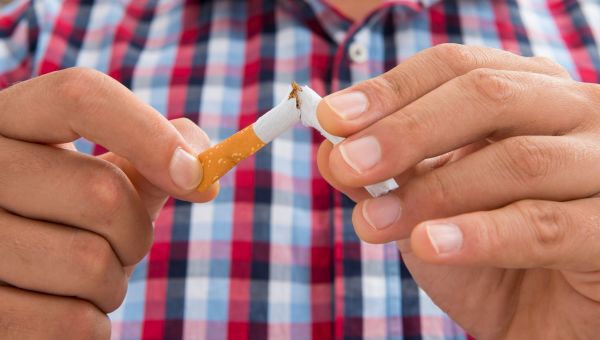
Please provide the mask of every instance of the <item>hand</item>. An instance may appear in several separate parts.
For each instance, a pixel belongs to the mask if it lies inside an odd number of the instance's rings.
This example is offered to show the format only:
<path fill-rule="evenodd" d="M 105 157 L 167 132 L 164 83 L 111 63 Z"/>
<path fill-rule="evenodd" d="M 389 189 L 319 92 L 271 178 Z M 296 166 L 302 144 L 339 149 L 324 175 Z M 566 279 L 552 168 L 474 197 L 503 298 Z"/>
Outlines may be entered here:
<path fill-rule="evenodd" d="M 438 305 L 471 334 L 482 339 L 509 338 L 534 339 L 594 338 L 600 333 L 600 198 L 595 197 L 600 191 L 600 86 L 573 81 L 563 68 L 545 58 L 525 58 L 494 49 L 453 45 L 440 45 L 417 55 L 383 75 L 330 96 L 320 103 L 318 115 L 321 123 L 331 133 L 350 137 L 334 148 L 326 141 L 320 149 L 318 157 L 320 171 L 331 184 L 357 201 L 352 219 L 357 233 L 365 241 L 375 243 L 397 241 L 405 262 L 418 283 Z M 372 199 L 359 187 L 395 176 L 401 188 L 385 197 Z"/>
<path fill-rule="evenodd" d="M 110 323 L 106 315 L 121 304 L 127 289 L 127 279 L 133 267 L 148 251 L 152 241 L 152 222 L 169 195 L 194 202 L 202 202 L 212 199 L 219 190 L 216 186 L 207 192 L 199 193 L 194 190 L 201 179 L 201 169 L 193 155 L 208 146 L 208 137 L 189 120 L 177 120 L 170 123 L 157 112 L 140 101 L 122 85 L 101 73 L 85 69 L 69 69 L 26 81 L 0 92 L 0 227 L 0 280 L 4 282 L 0 287 L 0 339 L 109 339 Z M 93 157 L 76 152 L 72 142 L 82 136 L 113 151 L 98 157 Z"/>

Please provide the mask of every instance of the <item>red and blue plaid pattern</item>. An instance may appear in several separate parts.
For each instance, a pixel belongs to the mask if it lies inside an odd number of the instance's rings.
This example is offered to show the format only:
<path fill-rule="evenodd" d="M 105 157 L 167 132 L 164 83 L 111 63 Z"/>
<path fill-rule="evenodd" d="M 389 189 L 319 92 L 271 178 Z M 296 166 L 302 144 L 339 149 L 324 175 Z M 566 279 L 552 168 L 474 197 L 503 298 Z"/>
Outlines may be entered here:
<path fill-rule="evenodd" d="M 282 97 L 291 81 L 307 84 L 323 95 L 379 74 L 419 51 L 443 42 L 485 45 L 524 54 L 547 56 L 563 64 L 577 80 L 600 82 L 600 4 L 593 0 L 410 0 L 386 1 L 364 21 L 355 24 L 318 0 L 220 0 L 216 1 L 180 0 L 46 0 L 17 2 L 0 10 L 0 88 L 43 73 L 73 66 L 90 66 L 113 76 L 169 118 L 187 117 L 197 122 L 216 142 L 254 121 Z M 351 226 L 352 201 L 331 189 L 318 173 L 315 162 L 316 150 L 321 138 L 319 134 L 298 125 L 222 179 L 220 196 L 213 202 L 202 205 L 170 200 L 157 221 L 154 247 L 132 276 L 129 292 L 123 306 L 112 314 L 114 339 L 333 339 L 463 339 L 467 337 L 415 284 L 394 245 L 370 245 L 360 242 Z M 357 62 L 348 57 L 350 43 L 362 44 L 368 53 L 367 61 Z M 81 140 L 77 146 L 85 152 L 102 153 L 102 148 Z"/>

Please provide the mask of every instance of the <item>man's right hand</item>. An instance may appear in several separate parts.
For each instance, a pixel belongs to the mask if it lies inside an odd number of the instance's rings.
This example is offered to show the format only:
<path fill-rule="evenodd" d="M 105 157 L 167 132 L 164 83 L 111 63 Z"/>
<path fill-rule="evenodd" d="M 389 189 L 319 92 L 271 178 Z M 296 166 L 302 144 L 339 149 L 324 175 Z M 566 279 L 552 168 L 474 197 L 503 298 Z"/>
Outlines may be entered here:
<path fill-rule="evenodd" d="M 127 279 L 134 265 L 144 257 L 152 244 L 153 222 L 169 195 L 192 202 L 204 202 L 213 199 L 219 190 L 217 185 L 203 193 L 194 191 L 202 176 L 201 167 L 194 156 L 209 145 L 208 137 L 194 124 L 188 120 L 168 121 L 116 81 L 96 71 L 75 68 L 53 73 L 20 83 L 0 92 L 0 282 L 0 339 L 109 339 L 110 323 L 106 315 L 122 304 L 127 288 Z M 77 152 L 71 141 L 84 137 L 112 151 L 101 156 L 94 157 Z"/>

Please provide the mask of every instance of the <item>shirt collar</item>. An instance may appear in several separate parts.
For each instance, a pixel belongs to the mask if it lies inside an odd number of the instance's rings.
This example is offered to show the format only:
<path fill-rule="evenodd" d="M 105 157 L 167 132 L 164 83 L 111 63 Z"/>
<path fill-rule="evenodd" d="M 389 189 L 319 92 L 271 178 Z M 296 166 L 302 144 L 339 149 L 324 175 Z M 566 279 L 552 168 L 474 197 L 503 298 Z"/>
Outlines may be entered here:
<path fill-rule="evenodd" d="M 383 2 L 388 3 L 392 3 L 403 4 L 412 3 L 421 6 L 422 8 L 426 8 L 430 7 L 443 0 L 386 0 Z"/>
<path fill-rule="evenodd" d="M 419 0 L 419 1 L 423 7 L 427 8 L 432 6 L 441 1 L 443 0 Z"/>
<path fill-rule="evenodd" d="M 305 0 L 301 1 L 293 0 L 279 0 L 290 6 L 298 8 L 298 4 L 303 4 L 312 9 L 312 16 L 305 17 L 311 24 L 316 19 L 324 30 L 334 41 L 338 43 L 342 42 L 347 32 L 353 25 L 353 23 L 333 7 L 327 4 L 325 0 Z M 396 7 L 404 7 L 413 11 L 419 11 L 424 10 L 444 0 L 385 0 L 374 10 L 373 14 L 384 8 Z"/>
<path fill-rule="evenodd" d="M 384 0 L 383 3 L 394 3 L 400 5 L 404 4 L 405 5 L 411 5 L 415 6 L 415 5 L 419 6 L 423 8 L 426 8 L 430 7 L 443 0 Z M 316 3 L 323 3 L 327 1 L 325 0 L 302 0 L 312 5 Z"/>

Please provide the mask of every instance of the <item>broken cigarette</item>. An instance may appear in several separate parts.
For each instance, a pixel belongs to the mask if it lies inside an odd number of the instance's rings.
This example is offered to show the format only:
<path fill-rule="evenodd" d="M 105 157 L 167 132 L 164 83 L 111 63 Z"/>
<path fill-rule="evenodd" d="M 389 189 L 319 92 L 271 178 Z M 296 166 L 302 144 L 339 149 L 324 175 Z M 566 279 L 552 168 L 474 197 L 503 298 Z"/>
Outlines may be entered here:
<path fill-rule="evenodd" d="M 198 191 L 205 191 L 214 183 L 241 161 L 251 156 L 275 138 L 285 132 L 299 121 L 299 106 L 297 94 L 301 89 L 297 84 L 293 83 L 288 96 L 279 104 L 263 115 L 251 125 L 234 134 L 221 142 L 206 150 L 198 156 L 203 168 L 203 178 L 198 188 Z"/>
<path fill-rule="evenodd" d="M 260 117 L 257 121 L 200 154 L 198 158 L 202 165 L 204 173 L 202 181 L 198 188 L 199 191 L 204 191 L 241 161 L 251 156 L 275 138 L 283 133 L 300 121 L 305 125 L 316 129 L 326 138 L 334 144 L 341 142 L 344 138 L 332 135 L 325 131 L 319 123 L 316 114 L 316 106 L 322 98 L 315 92 L 307 86 L 301 87 L 293 82 L 289 94 L 282 102 Z M 377 197 L 385 194 L 399 187 L 393 178 L 383 182 L 367 186 L 366 189 L 372 196 Z"/>
<path fill-rule="evenodd" d="M 317 93 L 307 86 L 303 86 L 301 91 L 298 95 L 300 105 L 301 117 L 302 123 L 306 126 L 314 128 L 319 131 L 322 135 L 334 145 L 341 142 L 346 138 L 332 135 L 325 130 L 320 124 L 317 117 L 316 111 L 318 103 L 323 99 Z M 378 197 L 386 194 L 391 191 L 395 190 L 399 187 L 395 180 L 392 178 L 385 181 L 366 186 L 365 188 L 371 196 Z"/>

